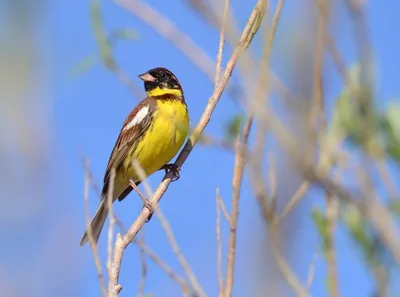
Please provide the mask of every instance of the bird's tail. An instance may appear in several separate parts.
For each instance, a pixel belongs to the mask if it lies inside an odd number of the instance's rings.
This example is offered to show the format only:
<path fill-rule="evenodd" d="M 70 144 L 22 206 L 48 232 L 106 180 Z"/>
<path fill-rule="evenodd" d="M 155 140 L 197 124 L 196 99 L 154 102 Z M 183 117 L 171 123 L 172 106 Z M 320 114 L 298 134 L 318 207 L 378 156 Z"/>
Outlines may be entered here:
<path fill-rule="evenodd" d="M 107 199 L 102 199 L 92 220 L 88 226 L 81 240 L 80 245 L 82 246 L 88 242 L 90 240 L 89 239 L 88 231 L 90 227 L 92 237 L 96 243 L 98 242 L 101 232 L 108 214 Z"/>

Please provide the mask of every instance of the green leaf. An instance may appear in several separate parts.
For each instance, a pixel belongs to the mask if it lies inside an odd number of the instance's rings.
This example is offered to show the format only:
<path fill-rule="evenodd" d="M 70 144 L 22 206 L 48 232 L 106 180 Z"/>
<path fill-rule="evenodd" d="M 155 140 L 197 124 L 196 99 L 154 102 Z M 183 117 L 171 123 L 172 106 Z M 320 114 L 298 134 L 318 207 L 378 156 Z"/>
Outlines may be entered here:
<path fill-rule="evenodd" d="M 243 116 L 241 115 L 236 115 L 230 119 L 226 125 L 226 139 L 232 141 L 240 132 L 243 120 Z"/>
<path fill-rule="evenodd" d="M 342 218 L 344 223 L 353 239 L 358 243 L 362 250 L 365 257 L 370 265 L 375 265 L 376 261 L 377 244 L 378 242 L 376 238 L 371 234 L 369 226 L 365 218 L 361 214 L 357 207 L 349 204 L 343 208 L 342 213 Z"/>
<path fill-rule="evenodd" d="M 392 102 L 394 103 L 390 103 L 381 121 L 384 124 L 381 124 L 382 133 L 385 135 L 385 141 L 386 153 L 393 159 L 400 162 L 400 103 L 396 102 Z"/>
<path fill-rule="evenodd" d="M 108 41 L 105 31 L 103 27 L 103 23 L 101 9 L 99 0 L 92 0 L 91 5 L 91 10 L 92 28 L 94 32 L 95 38 L 100 50 L 100 54 L 102 58 L 104 65 L 109 68 L 115 68 L 116 63 L 112 54 L 112 50 Z"/>
<path fill-rule="evenodd" d="M 322 240 L 322 243 L 324 254 L 327 250 L 331 245 L 331 243 L 329 239 L 328 226 L 328 221 L 325 215 L 320 210 L 316 208 L 312 210 L 312 218 L 316 227 L 317 230 Z"/>
<path fill-rule="evenodd" d="M 337 99 L 329 129 L 330 138 L 337 140 L 340 140 L 348 136 L 353 134 L 357 129 L 357 111 L 355 107 L 354 101 L 354 97 L 358 94 L 360 88 L 359 83 L 360 68 L 359 63 L 351 67 L 348 73 L 349 80 L 349 84 L 342 91 Z"/>
<path fill-rule="evenodd" d="M 108 38 L 108 42 L 111 46 L 115 44 L 117 41 L 124 40 L 133 40 L 138 38 L 138 33 L 132 29 L 130 28 L 117 28 L 119 29 L 115 29 L 109 34 Z"/>
<path fill-rule="evenodd" d="M 400 200 L 395 200 L 391 202 L 389 206 L 390 209 L 393 213 L 394 214 L 399 217 L 400 217 Z"/>
<path fill-rule="evenodd" d="M 82 73 L 86 72 L 96 64 L 97 60 L 97 59 L 96 55 L 92 54 L 94 55 L 90 55 L 85 58 L 71 69 L 70 72 L 70 77 L 74 78 L 78 76 L 84 74 Z"/>

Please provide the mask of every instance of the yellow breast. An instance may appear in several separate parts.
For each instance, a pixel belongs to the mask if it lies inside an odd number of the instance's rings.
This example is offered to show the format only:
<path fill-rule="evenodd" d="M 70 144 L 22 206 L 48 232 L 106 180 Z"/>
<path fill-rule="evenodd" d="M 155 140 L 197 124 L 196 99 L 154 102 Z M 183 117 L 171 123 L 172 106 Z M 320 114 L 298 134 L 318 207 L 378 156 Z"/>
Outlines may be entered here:
<path fill-rule="evenodd" d="M 186 105 L 182 102 L 178 100 L 157 100 L 157 108 L 154 114 L 152 123 L 144 135 L 132 152 L 134 158 L 137 159 L 148 176 L 158 170 L 164 165 L 168 163 L 178 152 L 182 146 L 188 134 L 189 126 L 189 117 Z M 139 176 L 134 172 L 133 168 L 129 168 L 127 174 L 135 180 L 139 180 Z"/>

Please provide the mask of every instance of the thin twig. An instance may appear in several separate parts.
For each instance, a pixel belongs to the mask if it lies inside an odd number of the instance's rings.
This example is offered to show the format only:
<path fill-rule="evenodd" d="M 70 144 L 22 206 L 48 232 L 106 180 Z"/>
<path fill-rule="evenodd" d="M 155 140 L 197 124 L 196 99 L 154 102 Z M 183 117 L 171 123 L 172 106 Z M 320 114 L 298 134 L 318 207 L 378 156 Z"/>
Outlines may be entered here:
<path fill-rule="evenodd" d="M 235 161 L 233 178 L 232 182 L 233 186 L 232 205 L 230 224 L 230 229 L 228 250 L 227 267 L 226 271 L 224 297 L 231 297 L 234 283 L 234 270 L 236 257 L 236 248 L 237 226 L 239 210 L 239 200 L 245 164 L 246 163 L 245 154 L 247 143 L 253 120 L 252 114 L 248 118 L 244 128 L 242 137 L 238 134 L 235 145 Z M 258 30 L 260 26 L 266 10 L 266 1 L 259 0 L 256 5 L 255 9 L 253 10 L 252 17 L 254 14 L 254 24 L 249 27 L 248 35 L 250 39 L 244 43 L 246 49 L 254 36 L 254 35 Z"/>
<path fill-rule="evenodd" d="M 221 207 L 219 202 L 220 198 L 219 190 L 217 187 L 216 192 L 216 215 L 217 213 L 216 222 L 216 229 L 217 251 L 217 272 L 218 278 L 219 292 L 219 296 L 222 297 L 223 295 L 223 286 L 222 265 L 222 250 L 221 229 Z"/>
<path fill-rule="evenodd" d="M 350 85 L 348 77 L 346 64 L 345 64 L 341 54 L 335 43 L 335 42 L 332 37 L 328 34 L 327 33 L 326 40 L 326 46 L 329 53 L 332 58 L 334 64 L 342 79 L 345 83 L 345 84 L 349 86 Z"/>
<path fill-rule="evenodd" d="M 100 285 L 100 289 L 103 297 L 107 297 L 107 292 L 104 278 L 102 270 L 102 267 L 98 252 L 97 246 L 93 236 L 92 230 L 90 227 L 90 220 L 91 216 L 89 210 L 89 193 L 90 177 L 88 167 L 89 165 L 87 159 L 84 163 L 85 167 L 84 191 L 84 198 L 85 210 L 87 226 L 88 226 L 87 231 L 88 237 L 94 260 L 97 272 Z"/>
<path fill-rule="evenodd" d="M 225 203 L 224 203 L 222 198 L 221 195 L 218 195 L 217 198 L 218 200 L 217 201 L 219 204 L 223 214 L 225 218 L 228 222 L 230 225 L 231 223 L 231 218 L 229 213 L 226 208 Z"/>
<path fill-rule="evenodd" d="M 166 234 L 169 243 L 171 247 L 181 266 L 185 272 L 193 288 L 198 296 L 202 297 L 206 295 L 199 283 L 194 273 L 186 259 L 182 253 L 173 233 L 168 221 L 163 214 L 158 204 L 157 203 L 156 207 L 152 207 L 164 230 Z M 132 163 L 134 167 L 135 171 L 143 182 L 147 195 L 152 196 L 153 192 L 148 182 L 144 171 L 137 160 L 133 160 Z M 134 183 L 133 181 L 129 181 L 134 188 L 145 204 L 146 203 L 151 203 L 149 199 L 144 196 Z"/>
<path fill-rule="evenodd" d="M 329 291 L 331 297 L 340 297 L 339 284 L 336 255 L 335 242 L 334 237 L 337 221 L 337 217 L 338 207 L 336 198 L 329 193 L 326 193 L 326 207 L 327 229 L 327 238 L 328 242 L 326 252 L 325 254 L 327 262 Z"/>
<path fill-rule="evenodd" d="M 250 112 L 251 124 L 255 115 L 255 109 L 261 109 L 269 103 L 269 94 L 271 87 L 271 80 L 272 78 L 269 70 L 272 48 L 275 37 L 278 24 L 283 9 L 284 1 L 280 0 L 277 4 L 273 17 L 270 30 L 267 30 L 267 33 L 260 70 L 259 79 L 254 99 L 251 103 Z M 259 125 L 258 130 L 255 136 L 256 140 L 254 152 L 252 158 L 252 179 L 256 196 L 261 207 L 265 215 L 271 215 L 267 199 L 266 189 L 264 185 L 264 181 L 261 166 L 263 159 L 265 144 L 265 138 L 269 127 L 264 123 Z"/>
<path fill-rule="evenodd" d="M 180 286 L 183 292 L 189 293 L 193 296 L 197 296 L 193 291 L 193 290 L 187 283 L 185 279 L 177 275 L 172 268 L 167 265 L 164 261 L 141 240 L 135 239 L 133 242 L 139 246 L 141 250 L 142 250 L 148 255 L 151 260 L 155 263 L 175 282 Z"/>
<path fill-rule="evenodd" d="M 141 269 L 141 279 L 139 285 L 137 297 L 143 297 L 144 295 L 145 283 L 147 275 L 147 270 L 146 257 L 145 252 L 143 248 L 140 248 Z M 144 242 L 144 234 L 143 230 L 140 237 L 140 241 L 143 242 Z"/>
<path fill-rule="evenodd" d="M 276 213 L 277 199 L 277 187 L 276 170 L 275 159 L 273 154 L 272 151 L 269 155 L 269 180 L 270 192 L 272 213 Z"/>
<path fill-rule="evenodd" d="M 306 283 L 306 288 L 309 292 L 310 290 L 312 285 L 314 281 L 315 275 L 315 269 L 316 263 L 318 259 L 318 253 L 315 253 L 310 264 L 309 271 Z"/>
<path fill-rule="evenodd" d="M 140 251 L 146 253 L 154 263 L 158 265 L 171 279 L 179 285 L 184 293 L 194 297 L 197 296 L 191 287 L 187 284 L 185 279 L 179 276 L 152 250 L 147 246 L 142 238 L 140 239 L 136 239 L 133 241 L 140 249 Z M 90 180 L 91 185 L 93 186 L 95 191 L 100 195 L 100 188 L 94 179 L 89 167 L 86 163 L 86 160 L 82 159 L 83 164 L 85 169 L 86 175 Z M 126 232 L 126 229 L 120 219 L 114 213 L 114 216 L 116 223 L 122 232 Z M 138 191 L 138 195 L 143 199 L 146 199 L 140 191 Z M 90 213 L 88 218 L 90 220 Z M 134 181 L 130 181 L 131 183 Z M 137 188 L 135 184 L 136 190 Z"/>
<path fill-rule="evenodd" d="M 309 138 L 307 142 L 308 147 L 305 162 L 312 163 L 315 155 L 316 144 L 319 142 L 319 135 L 324 135 L 325 129 L 325 114 L 324 97 L 322 79 L 323 81 L 322 75 L 324 60 L 326 33 L 327 29 L 328 13 L 327 3 L 323 0 L 316 0 L 316 3 L 319 8 L 317 15 L 316 37 L 315 46 L 312 83 L 313 86 L 312 91 L 312 100 L 309 115 Z"/>
<path fill-rule="evenodd" d="M 116 171 L 115 173 L 115 168 L 111 168 L 110 177 L 110 186 L 108 190 L 107 197 L 107 201 L 109 212 L 110 217 L 108 233 L 108 244 L 107 269 L 109 270 L 111 267 L 112 256 L 113 246 L 113 234 L 115 222 L 115 219 L 113 211 L 113 201 L 114 185 L 115 177 Z"/>
<path fill-rule="evenodd" d="M 214 83 L 216 85 L 219 83 L 222 72 L 222 60 L 225 41 L 225 31 L 227 16 L 229 11 L 230 1 L 231 0 L 225 0 L 222 23 L 221 25 L 220 32 L 219 44 L 218 48 L 218 52 L 216 60 L 216 67 Z"/>
<path fill-rule="evenodd" d="M 171 247 L 181 266 L 185 272 L 192 286 L 199 296 L 207 296 L 203 290 L 200 285 L 189 264 L 184 256 L 181 251 L 173 233 L 169 223 L 161 211 L 159 207 L 154 211 L 167 235 L 167 239 Z"/>
<path fill-rule="evenodd" d="M 306 181 L 303 181 L 301 185 L 300 185 L 295 193 L 289 201 L 285 207 L 279 219 L 280 221 L 288 215 L 294 208 L 303 197 L 309 189 L 310 183 L 308 180 L 304 180 Z"/>
<path fill-rule="evenodd" d="M 236 249 L 237 225 L 238 221 L 239 209 L 239 204 L 240 192 L 243 178 L 245 163 L 245 148 L 247 144 L 250 132 L 252 119 L 249 118 L 244 128 L 243 135 L 243 139 L 238 134 L 236 142 L 236 150 L 234 171 L 232 183 L 233 184 L 232 209 L 230 219 L 230 230 L 229 243 L 227 263 L 227 268 L 225 282 L 225 288 L 224 297 L 231 297 L 234 281 L 234 273 Z"/>
<path fill-rule="evenodd" d="M 131 178 L 129 182 L 129 183 L 139 196 L 144 204 L 149 200 L 142 194 L 142 193 L 138 188 L 136 185 L 136 184 Z"/>
<path fill-rule="evenodd" d="M 272 254 L 279 271 L 287 283 L 293 291 L 297 297 L 308 297 L 309 295 L 307 289 L 300 282 L 289 265 L 286 260 L 281 254 L 278 247 L 277 249 L 279 241 L 277 237 L 277 234 L 274 229 L 270 228 L 270 239 L 272 243 L 271 248 Z"/>
<path fill-rule="evenodd" d="M 230 152 L 234 152 L 234 143 L 235 142 L 217 138 L 209 135 L 202 135 L 199 141 L 199 145 L 215 147 L 223 149 Z"/>

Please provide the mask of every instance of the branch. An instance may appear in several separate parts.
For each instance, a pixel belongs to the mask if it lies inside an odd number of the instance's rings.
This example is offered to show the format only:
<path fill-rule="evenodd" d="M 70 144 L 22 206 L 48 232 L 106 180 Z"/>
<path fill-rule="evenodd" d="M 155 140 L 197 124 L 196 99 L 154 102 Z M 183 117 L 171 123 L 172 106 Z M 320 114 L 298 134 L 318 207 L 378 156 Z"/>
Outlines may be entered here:
<path fill-rule="evenodd" d="M 113 209 L 113 200 L 114 184 L 116 172 L 115 173 L 115 168 L 111 168 L 110 179 L 110 186 L 108 190 L 107 197 L 107 201 L 109 212 L 110 219 L 108 233 L 108 248 L 107 265 L 107 269 L 111 268 L 112 255 L 112 251 L 113 233 L 115 222 L 116 221 L 114 216 Z"/>
<path fill-rule="evenodd" d="M 260 70 L 259 79 L 256 91 L 255 98 L 252 103 L 254 105 L 250 107 L 250 125 L 251 125 L 255 114 L 255 110 L 264 106 L 269 103 L 269 94 L 272 78 L 273 78 L 269 70 L 271 52 L 277 28 L 283 7 L 284 1 L 280 0 L 277 4 L 272 20 L 271 29 L 267 31 L 266 42 L 264 47 L 262 60 Z M 253 170 L 253 174 L 252 178 L 257 198 L 265 214 L 269 213 L 266 197 L 267 198 L 261 166 L 264 153 L 265 141 L 266 134 L 268 130 L 268 125 L 261 124 L 256 135 L 256 141 L 252 164 Z"/>
<path fill-rule="evenodd" d="M 271 245 L 271 249 L 274 260 L 277 266 L 279 271 L 286 282 L 290 287 L 296 295 L 298 297 L 308 297 L 309 295 L 306 287 L 301 284 L 294 272 L 291 268 L 287 261 L 282 255 L 279 250 L 278 244 L 279 240 L 278 235 L 273 228 L 269 229 L 270 236 L 269 238 L 272 243 Z"/>
<path fill-rule="evenodd" d="M 227 64 L 224 74 L 219 84 L 214 88 L 214 92 L 210 98 L 201 118 L 198 124 L 176 160 L 175 164 L 181 168 L 187 158 L 198 140 L 204 129 L 210 120 L 212 114 L 224 90 L 228 83 L 234 68 L 240 57 L 246 48 L 244 47 L 255 34 L 249 34 L 256 20 L 258 19 L 259 13 L 256 7 L 253 11 L 240 39 L 240 40 Z M 131 226 L 127 232 L 123 237 L 118 234 L 115 246 L 112 267 L 109 276 L 109 297 L 117 296 L 121 289 L 121 287 L 118 283 L 122 260 L 125 249 L 130 244 L 144 224 L 150 214 L 149 209 L 143 208 L 137 219 Z M 154 205 L 158 204 L 163 195 L 166 191 L 173 177 L 173 172 L 168 172 L 163 179 L 149 201 Z"/>
<path fill-rule="evenodd" d="M 144 293 L 145 283 L 147 275 L 147 268 L 145 252 L 143 248 L 140 248 L 141 269 L 141 279 L 139 285 L 137 297 L 144 297 Z M 143 242 L 144 242 L 144 233 L 142 232 L 140 241 Z"/>
<path fill-rule="evenodd" d="M 88 237 L 94 260 L 97 272 L 100 285 L 100 289 L 103 297 L 107 297 L 107 292 L 104 278 L 102 270 L 102 267 L 98 252 L 97 246 L 93 236 L 92 229 L 88 227 L 87 231 Z M 84 193 L 85 213 L 87 226 L 90 226 L 90 218 L 91 218 L 89 210 L 89 188 L 91 177 L 89 169 L 89 165 L 87 160 L 84 160 L 85 171 L 84 188 Z"/>
<path fill-rule="evenodd" d="M 219 190 L 217 187 L 216 194 L 216 215 L 217 213 L 216 221 L 216 229 L 217 251 L 217 272 L 218 278 L 219 292 L 219 296 L 222 297 L 223 295 L 223 286 L 222 265 L 222 250 L 221 229 L 221 206 L 219 201 L 221 200 Z"/>
<path fill-rule="evenodd" d="M 181 266 L 185 272 L 188 277 L 191 284 L 195 291 L 197 296 L 205 297 L 206 295 L 200 285 L 194 273 L 186 259 L 182 253 L 173 233 L 168 221 L 162 213 L 158 204 L 154 205 L 150 202 L 150 208 L 153 209 L 163 228 L 166 234 L 169 243 Z M 137 160 L 133 160 L 133 164 L 135 172 L 139 175 L 140 179 L 144 181 L 144 186 L 148 196 L 152 196 L 153 192 L 146 178 L 145 172 Z M 130 180 L 130 183 L 145 204 L 149 202 L 149 200 L 140 191 L 132 180 Z"/>
<path fill-rule="evenodd" d="M 192 296 L 197 296 L 193 291 L 193 289 L 187 284 L 186 280 L 175 273 L 173 269 L 166 264 L 160 257 L 145 244 L 142 240 L 134 239 L 134 243 L 138 245 L 140 249 L 148 255 L 152 261 L 158 265 L 170 278 L 180 286 L 182 291 L 191 295 Z"/>
<path fill-rule="evenodd" d="M 151 249 L 147 246 L 142 238 L 138 239 L 134 239 L 133 243 L 139 247 L 142 261 L 143 261 L 143 253 L 147 254 L 153 262 L 159 266 L 171 279 L 179 285 L 183 293 L 194 297 L 198 296 L 193 290 L 187 283 L 185 279 L 176 274 L 171 267 L 170 267 Z M 90 183 L 100 198 L 100 193 L 101 189 L 95 180 L 92 174 L 85 158 L 82 157 L 81 160 L 85 170 L 86 181 L 84 182 L 86 183 Z M 118 216 L 113 213 L 113 217 L 121 232 L 125 232 L 126 229 L 121 221 Z M 84 192 L 85 202 L 87 202 L 88 188 L 85 184 L 85 190 Z M 98 260 L 100 271 L 99 275 L 103 278 L 101 271 L 101 264 L 100 260 Z M 139 195 L 142 200 L 146 200 L 146 199 L 139 190 Z M 91 214 L 87 213 L 87 219 L 90 220 L 90 215 Z M 142 279 L 144 275 L 144 270 L 142 268 Z M 85 208 L 88 210 L 88 207 Z M 99 259 L 98 255 L 97 259 Z M 105 289 L 105 283 L 104 286 Z"/>
<path fill-rule="evenodd" d="M 226 281 L 225 288 L 224 297 L 230 297 L 232 293 L 233 286 L 235 258 L 236 252 L 236 246 L 237 226 L 239 210 L 239 204 L 240 192 L 243 178 L 245 163 L 245 153 L 251 127 L 252 123 L 252 116 L 247 121 L 247 122 L 244 128 L 243 135 L 243 139 L 238 134 L 236 142 L 236 149 L 235 162 L 234 173 L 232 182 L 233 186 L 232 209 L 229 224 L 230 222 L 230 231 L 229 242 L 228 259 L 226 277 Z"/>

